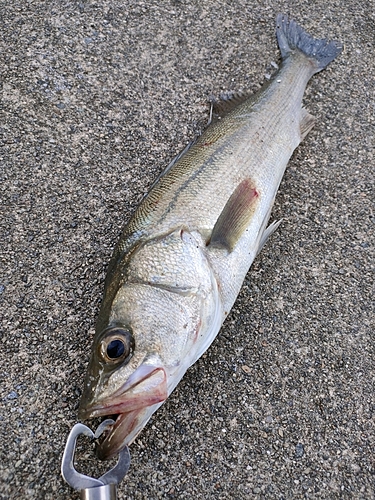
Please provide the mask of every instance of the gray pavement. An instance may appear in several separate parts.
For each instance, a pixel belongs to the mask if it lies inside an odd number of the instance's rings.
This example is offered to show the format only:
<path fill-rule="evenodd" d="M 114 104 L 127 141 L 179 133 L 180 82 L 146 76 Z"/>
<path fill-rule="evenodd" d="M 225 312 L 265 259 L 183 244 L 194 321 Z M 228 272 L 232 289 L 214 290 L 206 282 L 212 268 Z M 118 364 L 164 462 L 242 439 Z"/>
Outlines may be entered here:
<path fill-rule="evenodd" d="M 154 416 L 132 447 L 132 468 L 119 489 L 119 498 L 241 499 L 245 498 L 374 499 L 375 402 L 374 325 L 374 59 L 375 5 L 369 1 L 204 1 L 11 1 L 0 3 L 1 76 L 2 90 L 0 107 L 1 235 L 0 303 L 1 329 L 0 498 L 78 499 L 61 479 L 59 471 L 65 438 L 74 425 L 107 264 L 122 226 L 163 167 L 192 138 L 200 123 L 207 119 L 206 97 L 228 90 L 257 89 L 279 60 L 274 24 L 277 11 L 289 13 L 314 35 L 342 40 L 345 51 L 328 69 L 312 78 L 304 104 L 317 118 L 317 125 L 293 156 L 283 181 L 271 218 L 284 220 L 252 267 L 230 316 L 209 351 L 193 366 L 165 405 Z M 88 444 L 82 442 L 79 461 L 82 472 L 97 474 L 99 465 Z"/>

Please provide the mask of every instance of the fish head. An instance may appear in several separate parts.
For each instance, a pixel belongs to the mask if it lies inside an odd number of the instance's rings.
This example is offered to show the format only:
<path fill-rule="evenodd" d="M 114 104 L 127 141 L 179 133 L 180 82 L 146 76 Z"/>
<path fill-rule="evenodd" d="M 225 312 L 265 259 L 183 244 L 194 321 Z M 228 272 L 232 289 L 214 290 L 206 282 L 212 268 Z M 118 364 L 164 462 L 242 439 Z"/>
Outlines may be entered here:
<path fill-rule="evenodd" d="M 110 310 L 107 325 L 96 332 L 79 411 L 79 416 L 82 420 L 95 417 L 115 416 L 115 422 L 98 445 L 97 452 L 99 458 L 106 459 L 115 455 L 126 445 L 130 444 L 145 425 L 154 411 L 163 403 L 185 372 L 189 365 L 186 361 L 186 351 L 196 335 L 199 322 L 189 304 L 189 299 L 159 288 L 137 284 L 131 284 L 122 287 L 118 292 Z"/>
<path fill-rule="evenodd" d="M 97 449 L 98 458 L 106 459 L 116 454 L 135 437 L 155 410 L 168 396 L 166 371 L 156 353 L 147 353 L 137 352 L 135 342 L 131 328 L 125 325 L 118 324 L 109 326 L 97 337 L 91 357 L 86 377 L 84 391 L 80 402 L 79 417 L 83 419 L 106 416 L 115 416 L 116 420 L 114 425 L 104 436 Z"/>

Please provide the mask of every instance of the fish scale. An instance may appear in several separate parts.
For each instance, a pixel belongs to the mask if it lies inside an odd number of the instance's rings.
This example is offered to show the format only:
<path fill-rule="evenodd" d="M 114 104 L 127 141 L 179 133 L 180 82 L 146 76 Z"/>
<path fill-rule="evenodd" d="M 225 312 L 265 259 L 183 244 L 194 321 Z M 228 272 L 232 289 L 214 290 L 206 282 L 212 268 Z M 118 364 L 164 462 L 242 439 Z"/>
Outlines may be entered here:
<path fill-rule="evenodd" d="M 153 232 L 159 227 L 161 234 L 176 221 L 185 223 L 190 227 L 211 229 L 228 198 L 242 178 L 247 175 L 259 178 L 259 182 L 266 183 L 268 188 L 275 190 L 278 186 L 271 177 L 275 169 L 269 160 L 270 149 L 269 136 L 284 135 L 283 131 L 294 115 L 295 127 L 286 134 L 273 142 L 277 146 L 281 142 L 287 156 L 300 141 L 299 117 L 301 97 L 296 95 L 292 113 L 289 107 L 284 105 L 285 97 L 285 87 L 296 86 L 304 88 L 308 80 L 307 71 L 290 81 L 289 74 L 291 65 L 286 65 L 279 76 L 280 82 L 277 89 L 271 87 L 260 103 L 254 105 L 251 99 L 222 119 L 212 128 L 207 129 L 184 157 L 177 162 L 173 169 L 166 174 L 144 202 L 126 231 L 120 244 L 125 248 L 129 231 L 147 231 L 150 226 Z M 217 198 L 216 207 L 206 205 L 212 194 Z M 220 178 L 223 191 L 219 197 L 217 191 L 217 178 Z M 262 102 L 268 98 L 267 109 L 262 109 Z M 206 220 L 202 221 L 201 210 L 206 210 Z M 195 196 L 199 196 L 203 199 L 197 204 Z M 149 214 L 145 225 L 144 212 Z M 279 168 L 281 177 L 284 170 Z M 281 160 L 285 167 L 287 162 Z M 150 206 L 155 207 L 151 212 Z"/>
<path fill-rule="evenodd" d="M 213 121 L 202 134 L 171 163 L 154 184 L 125 227 L 112 257 L 106 279 L 104 295 L 98 318 L 92 353 L 80 406 L 80 417 L 117 415 L 116 421 L 98 447 L 99 458 L 109 458 L 133 441 L 152 415 L 174 389 L 186 371 L 205 351 L 216 337 L 240 290 L 243 281 L 254 259 L 279 223 L 267 225 L 275 197 L 290 156 L 314 124 L 314 119 L 302 106 L 303 91 L 312 75 L 322 69 L 338 55 L 341 49 L 337 43 L 314 39 L 288 17 L 279 15 L 277 19 L 277 36 L 283 60 L 280 69 L 255 96 L 236 96 L 222 104 L 215 105 Z"/>

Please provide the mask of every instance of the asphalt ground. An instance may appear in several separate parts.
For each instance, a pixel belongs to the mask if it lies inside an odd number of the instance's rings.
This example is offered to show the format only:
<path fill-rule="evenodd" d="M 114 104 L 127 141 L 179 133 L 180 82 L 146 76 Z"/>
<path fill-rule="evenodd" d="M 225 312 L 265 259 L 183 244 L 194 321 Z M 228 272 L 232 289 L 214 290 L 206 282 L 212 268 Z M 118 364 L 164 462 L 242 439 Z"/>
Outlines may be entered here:
<path fill-rule="evenodd" d="M 374 323 L 374 76 L 375 6 L 373 1 L 188 1 L 13 1 L 0 3 L 1 77 L 2 89 L 0 114 L 1 210 L 0 271 L 1 335 L 0 498 L 78 499 L 63 481 L 59 470 L 66 436 L 77 419 L 77 411 L 107 264 L 122 227 L 158 174 L 208 118 L 207 97 L 231 90 L 257 90 L 272 72 L 280 57 L 275 38 L 275 15 L 279 11 L 291 14 L 312 35 L 340 40 L 344 45 L 342 56 L 310 81 L 304 104 L 317 118 L 316 126 L 292 157 L 277 198 L 272 218 L 284 220 L 250 270 L 236 304 L 212 347 L 191 369 L 131 447 L 132 467 L 119 488 L 119 499 L 249 499 L 374 499 L 375 402 Z M 89 443 L 81 442 L 79 468 L 83 473 L 98 474 L 99 465 Z"/>

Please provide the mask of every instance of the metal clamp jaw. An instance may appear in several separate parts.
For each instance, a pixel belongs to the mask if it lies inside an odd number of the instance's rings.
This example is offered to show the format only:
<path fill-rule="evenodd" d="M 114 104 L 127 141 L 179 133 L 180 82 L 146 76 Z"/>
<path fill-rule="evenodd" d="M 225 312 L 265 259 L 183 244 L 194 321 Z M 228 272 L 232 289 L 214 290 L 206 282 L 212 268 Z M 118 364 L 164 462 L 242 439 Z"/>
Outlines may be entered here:
<path fill-rule="evenodd" d="M 76 446 L 76 442 L 79 435 L 84 435 L 93 439 L 99 438 L 106 428 L 115 422 L 109 419 L 102 422 L 94 434 L 91 429 L 84 425 L 79 423 L 73 427 L 67 439 L 62 461 L 61 472 L 64 479 L 69 485 L 80 492 L 80 498 L 83 500 L 117 500 L 117 485 L 127 473 L 130 466 L 130 456 L 129 449 L 126 447 L 120 452 L 118 461 L 114 467 L 97 479 L 77 472 L 74 467 L 74 455 Z"/>

